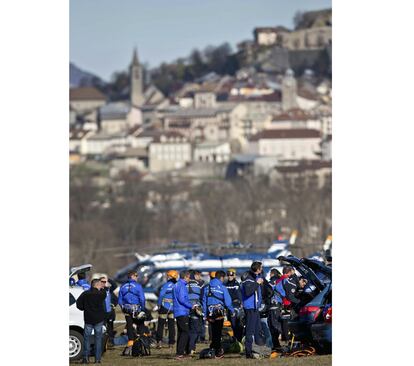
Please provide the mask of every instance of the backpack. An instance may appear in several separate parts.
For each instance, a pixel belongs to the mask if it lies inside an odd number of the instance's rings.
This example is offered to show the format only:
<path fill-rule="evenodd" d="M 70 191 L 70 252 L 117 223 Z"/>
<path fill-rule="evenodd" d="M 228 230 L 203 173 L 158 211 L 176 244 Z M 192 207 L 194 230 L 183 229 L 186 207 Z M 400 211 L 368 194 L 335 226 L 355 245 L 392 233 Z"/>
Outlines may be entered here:
<path fill-rule="evenodd" d="M 214 359 L 215 357 L 215 350 L 210 348 L 206 348 L 208 349 L 203 349 L 201 352 L 200 350 L 199 359 Z"/>
<path fill-rule="evenodd" d="M 152 341 L 150 337 L 145 335 L 139 335 L 135 340 L 132 346 L 133 347 L 125 347 L 125 348 L 122 354 L 123 356 L 142 357 L 151 355 L 151 349 L 150 351 Z"/>
<path fill-rule="evenodd" d="M 244 348 L 242 343 L 238 342 L 236 338 L 234 337 L 228 337 L 224 338 L 223 336 L 222 347 L 225 354 L 230 353 L 234 353 L 238 354 L 244 352 Z"/>

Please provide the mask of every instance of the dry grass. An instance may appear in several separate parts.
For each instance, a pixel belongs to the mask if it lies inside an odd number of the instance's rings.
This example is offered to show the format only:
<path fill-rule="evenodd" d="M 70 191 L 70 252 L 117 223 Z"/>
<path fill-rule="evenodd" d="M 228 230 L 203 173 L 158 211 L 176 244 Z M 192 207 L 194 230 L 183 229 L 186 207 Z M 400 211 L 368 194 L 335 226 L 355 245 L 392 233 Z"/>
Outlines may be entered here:
<path fill-rule="evenodd" d="M 107 351 L 102 358 L 102 364 L 105 365 L 119 366 L 138 365 L 161 365 L 165 366 L 172 365 L 183 364 L 215 365 L 220 364 L 228 366 L 245 365 L 254 365 L 258 364 L 265 365 L 303 366 L 332 366 L 332 356 L 314 356 L 303 358 L 284 358 L 274 359 L 248 360 L 236 354 L 226 355 L 224 359 L 220 360 L 199 360 L 198 356 L 193 358 L 179 361 L 174 360 L 175 353 L 175 349 L 162 348 L 161 350 L 156 349 L 152 350 L 152 355 L 147 357 L 137 358 L 121 356 L 121 353 L 124 347 L 117 347 Z M 204 344 L 200 344 L 197 348 L 198 351 L 208 346 Z"/>

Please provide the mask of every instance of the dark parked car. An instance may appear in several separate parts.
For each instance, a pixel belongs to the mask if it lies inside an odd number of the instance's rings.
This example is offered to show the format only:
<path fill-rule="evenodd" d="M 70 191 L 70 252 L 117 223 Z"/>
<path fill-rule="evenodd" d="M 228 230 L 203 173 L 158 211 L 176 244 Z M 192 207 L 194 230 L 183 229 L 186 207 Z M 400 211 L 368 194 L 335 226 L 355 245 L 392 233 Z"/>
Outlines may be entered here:
<path fill-rule="evenodd" d="M 288 324 L 289 331 L 295 336 L 295 340 L 310 344 L 314 346 L 321 352 L 330 352 L 332 340 L 332 280 L 331 278 L 332 272 L 331 268 L 326 266 L 321 262 L 304 258 L 300 259 L 292 256 L 286 257 L 279 257 L 279 260 L 288 263 L 296 269 L 302 277 L 307 279 L 308 283 L 300 296 L 302 305 L 296 318 L 289 321 Z"/>

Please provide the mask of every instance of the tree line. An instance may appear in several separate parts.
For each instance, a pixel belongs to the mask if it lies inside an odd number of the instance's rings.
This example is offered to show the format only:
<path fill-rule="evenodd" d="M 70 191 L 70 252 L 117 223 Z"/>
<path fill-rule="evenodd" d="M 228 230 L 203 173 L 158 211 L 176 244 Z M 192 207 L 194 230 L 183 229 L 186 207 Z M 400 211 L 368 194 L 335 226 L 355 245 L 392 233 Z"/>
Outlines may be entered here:
<path fill-rule="evenodd" d="M 71 264 L 91 263 L 98 264 L 101 269 L 112 273 L 132 259 L 127 253 L 151 251 L 155 248 L 161 250 L 174 240 L 185 242 L 210 243 L 223 243 L 236 240 L 243 243 L 270 244 L 283 229 L 299 230 L 301 243 L 322 243 L 327 234 L 331 234 L 331 186 L 296 189 L 287 184 L 273 185 L 267 177 L 248 177 L 232 180 L 213 179 L 196 185 L 192 182 L 168 179 L 155 182 L 145 182 L 139 178 L 127 179 L 116 184 L 98 188 L 94 182 L 94 176 L 85 174 L 80 177 L 72 167 L 70 190 L 70 256 Z"/>

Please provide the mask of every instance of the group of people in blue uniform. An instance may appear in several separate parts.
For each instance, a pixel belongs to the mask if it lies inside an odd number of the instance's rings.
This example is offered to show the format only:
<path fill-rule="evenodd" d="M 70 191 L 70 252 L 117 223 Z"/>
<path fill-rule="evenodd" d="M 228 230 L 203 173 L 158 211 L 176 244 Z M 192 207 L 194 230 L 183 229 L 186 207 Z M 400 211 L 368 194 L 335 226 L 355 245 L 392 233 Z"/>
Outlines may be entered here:
<path fill-rule="evenodd" d="M 253 262 L 249 270 L 241 275 L 241 282 L 236 281 L 236 270 L 210 272 L 210 282 L 205 284 L 199 271 L 191 270 L 178 271 L 173 270 L 167 271 L 167 281 L 160 289 L 157 309 L 158 313 L 158 325 L 156 333 L 157 348 L 161 348 L 165 326 L 168 325 L 168 346 L 173 347 L 176 343 L 176 359 L 183 359 L 195 353 L 197 342 L 204 340 L 206 320 L 209 326 L 210 346 L 216 358 L 222 358 L 224 354 L 221 341 L 223 326 L 225 318 L 231 322 L 234 336 L 240 342 L 244 336 L 246 358 L 253 358 L 253 343 L 261 345 L 265 343 L 263 327 L 271 334 L 272 349 L 276 352 L 280 347 L 279 337 L 287 338 L 286 322 L 283 318 L 283 311 L 289 308 L 293 314 L 299 301 L 297 295 L 299 289 L 304 287 L 304 283 L 297 280 L 294 269 L 288 266 L 283 268 L 283 274 L 272 268 L 270 280 L 266 280 L 261 262 Z M 134 340 L 134 323 L 137 333 L 145 332 L 145 297 L 136 272 L 132 271 L 128 275 L 128 281 L 120 289 L 118 302 L 125 314 L 128 339 L 128 347 L 132 347 Z"/>

